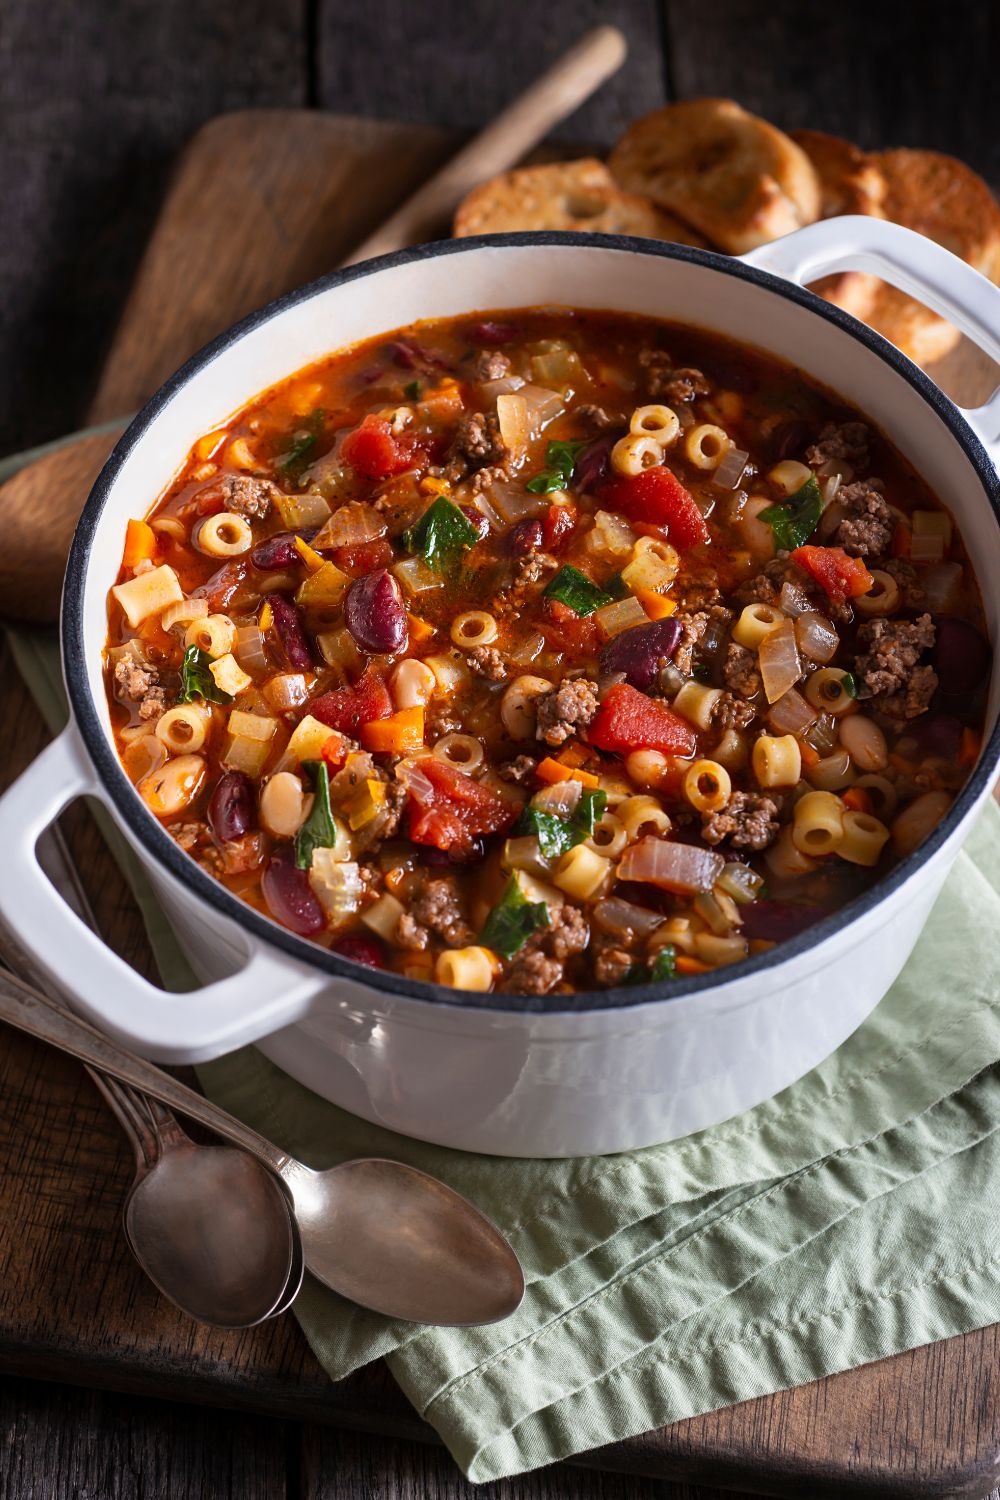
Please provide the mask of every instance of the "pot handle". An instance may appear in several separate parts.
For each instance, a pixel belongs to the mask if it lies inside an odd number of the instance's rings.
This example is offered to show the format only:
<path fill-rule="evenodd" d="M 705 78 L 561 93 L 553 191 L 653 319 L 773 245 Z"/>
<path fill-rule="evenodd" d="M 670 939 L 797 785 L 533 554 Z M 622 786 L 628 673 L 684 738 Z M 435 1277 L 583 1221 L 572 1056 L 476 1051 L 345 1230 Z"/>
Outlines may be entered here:
<path fill-rule="evenodd" d="M 324 982 L 319 975 L 246 939 L 246 965 L 237 973 L 193 992 L 165 992 L 135 972 L 65 903 L 38 863 L 36 845 L 41 834 L 70 802 L 83 795 L 98 797 L 111 812 L 111 804 L 92 767 L 72 723 L 43 752 L 0 799 L 0 916 L 15 946 L 33 972 L 41 972 L 76 1009 L 131 1050 L 167 1063 L 196 1062 L 215 1057 L 300 1020 Z"/>
<path fill-rule="evenodd" d="M 933 240 L 894 223 L 867 216 L 850 215 L 816 223 L 739 257 L 744 263 L 803 285 L 840 271 L 859 270 L 875 274 L 949 320 L 996 362 L 1000 363 L 1000 290 L 980 273 Z M 1000 384 L 986 402 L 975 409 L 959 408 L 996 463 L 1000 455 Z"/>

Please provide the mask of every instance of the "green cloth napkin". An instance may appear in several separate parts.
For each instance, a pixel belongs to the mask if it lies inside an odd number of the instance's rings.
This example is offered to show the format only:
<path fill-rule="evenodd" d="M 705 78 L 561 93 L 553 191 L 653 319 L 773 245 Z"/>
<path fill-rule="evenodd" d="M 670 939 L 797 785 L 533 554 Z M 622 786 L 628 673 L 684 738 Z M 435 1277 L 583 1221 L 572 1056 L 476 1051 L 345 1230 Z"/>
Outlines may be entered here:
<path fill-rule="evenodd" d="M 1000 1137 L 1000 810 L 990 803 L 964 848 L 908 965 L 873 1015 L 831 1058 L 784 1092 L 745 1114 L 682 1141 L 612 1157 L 538 1162 L 476 1156 L 414 1142 L 353 1117 L 297 1085 L 250 1047 L 198 1069 L 208 1096 L 318 1168 L 357 1154 L 391 1155 L 435 1173 L 474 1199 L 510 1237 L 525 1266 L 528 1288 L 520 1311 L 499 1326 L 448 1331 L 394 1323 L 356 1308 L 308 1279 L 294 1311 L 316 1355 L 334 1379 L 382 1355 L 415 1408 L 434 1426 L 470 1480 L 497 1480 L 671 1422 L 821 1377 L 1000 1319 Z M 54 639 L 23 633 L 11 637 L 18 662 L 54 729 L 65 715 Z M 125 858 L 167 987 L 187 988 L 190 973 L 134 857 Z"/>

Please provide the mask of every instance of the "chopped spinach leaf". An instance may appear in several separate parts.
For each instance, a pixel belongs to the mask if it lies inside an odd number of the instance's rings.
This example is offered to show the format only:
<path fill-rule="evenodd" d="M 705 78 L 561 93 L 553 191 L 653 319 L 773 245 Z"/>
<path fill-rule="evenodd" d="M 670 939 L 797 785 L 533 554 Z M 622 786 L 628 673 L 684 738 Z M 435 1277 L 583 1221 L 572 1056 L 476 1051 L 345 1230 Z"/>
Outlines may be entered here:
<path fill-rule="evenodd" d="M 324 426 L 325 412 L 321 409 L 316 409 L 311 414 L 302 428 L 296 431 L 288 448 L 274 460 L 276 465 L 283 473 L 296 477 L 311 459 Z"/>
<path fill-rule="evenodd" d="M 597 789 L 584 789 L 570 821 L 580 831 L 583 838 L 592 836 L 596 826 L 603 816 L 607 806 L 607 792 Z"/>
<path fill-rule="evenodd" d="M 299 868 L 308 870 L 311 866 L 314 851 L 318 848 L 332 848 L 336 842 L 336 828 L 331 810 L 329 786 L 329 769 L 324 761 L 305 761 L 302 768 L 312 776 L 314 799 L 309 815 L 296 834 L 294 843 L 296 863 Z"/>
<path fill-rule="evenodd" d="M 705 663 L 695 664 L 692 670 L 692 676 L 694 680 L 704 685 L 709 685 L 711 682 L 711 673 L 709 668 Z"/>
<path fill-rule="evenodd" d="M 840 679 L 840 683 L 846 695 L 853 699 L 858 698 L 858 684 L 856 678 L 852 673 L 849 672 L 842 675 Z"/>
<path fill-rule="evenodd" d="M 543 598 L 554 599 L 566 605 L 581 616 L 588 616 L 601 607 L 613 602 L 612 596 L 571 565 L 563 565 L 545 589 Z"/>
<path fill-rule="evenodd" d="M 676 978 L 676 949 L 671 945 L 664 945 L 649 964 L 641 963 L 633 965 L 625 976 L 624 983 L 629 985 L 670 980 Z"/>
<path fill-rule="evenodd" d="M 459 508 L 442 496 L 438 496 L 414 527 L 404 534 L 403 542 L 410 551 L 421 556 L 429 568 L 440 573 L 451 571 L 463 552 L 479 541 L 479 532 Z"/>
<path fill-rule="evenodd" d="M 585 441 L 552 441 L 547 444 L 546 455 L 546 467 L 537 474 L 527 483 L 526 488 L 530 493 L 545 494 L 564 489 L 569 485 L 573 476 L 577 455 L 586 445 Z"/>
<path fill-rule="evenodd" d="M 541 853 L 545 859 L 556 858 L 593 835 L 595 827 L 603 815 L 607 804 L 607 794 L 602 790 L 584 789 L 575 809 L 568 819 L 530 806 L 524 810 L 515 831 L 519 835 L 536 835 Z"/>
<path fill-rule="evenodd" d="M 422 386 L 420 380 L 415 379 L 404 385 L 404 395 L 410 400 L 419 400 L 422 392 Z"/>
<path fill-rule="evenodd" d="M 819 484 L 815 476 L 811 476 L 790 498 L 787 504 L 773 505 L 760 512 L 758 518 L 768 523 L 774 531 L 776 549 L 791 551 L 805 544 L 814 531 L 822 515 L 823 505 Z"/>
<path fill-rule="evenodd" d="M 481 944 L 506 959 L 513 957 L 533 933 L 550 925 L 549 909 L 545 902 L 531 902 L 525 894 L 516 876 L 512 876 L 504 890 L 500 900 L 491 910 L 480 935 Z"/>
<path fill-rule="evenodd" d="M 631 591 L 624 582 L 620 573 L 617 573 L 605 581 L 604 588 L 614 601 L 621 600 L 630 596 Z"/>
<path fill-rule="evenodd" d="M 233 697 L 218 687 L 210 670 L 211 657 L 194 644 L 185 651 L 181 668 L 181 690 L 177 702 L 182 703 L 192 702 L 195 697 L 200 697 L 206 701 L 219 704 L 233 703 Z"/>

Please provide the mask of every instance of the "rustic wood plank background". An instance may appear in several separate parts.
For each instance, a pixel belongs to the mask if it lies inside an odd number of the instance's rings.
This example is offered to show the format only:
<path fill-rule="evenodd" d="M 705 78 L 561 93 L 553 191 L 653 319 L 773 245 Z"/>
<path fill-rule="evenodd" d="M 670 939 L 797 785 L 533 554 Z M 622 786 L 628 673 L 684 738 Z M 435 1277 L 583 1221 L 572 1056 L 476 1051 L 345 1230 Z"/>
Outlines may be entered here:
<path fill-rule="evenodd" d="M 611 20 L 624 29 L 632 51 L 625 71 L 563 127 L 567 137 L 609 144 L 629 118 L 670 98 L 702 93 L 730 94 L 784 126 L 806 125 L 851 136 L 865 145 L 917 144 L 960 154 L 1000 188 L 1000 138 L 991 118 L 1000 27 L 997 7 L 953 0 L 945 15 L 931 0 L 842 0 L 836 7 L 805 7 L 797 0 L 717 0 L 709 7 L 671 0 L 552 0 L 545 6 L 478 0 L 177 0 L 155 7 L 142 0 L 6 0 L 0 32 L 0 454 L 71 429 L 87 406 L 175 156 L 198 125 L 231 108 L 313 107 L 473 129 L 589 26 Z M 474 1491 L 438 1450 L 233 1413 L 8 1379 L 0 1381 L 0 1500 L 187 1500 L 187 1496 L 255 1500 L 340 1500 L 347 1496 L 488 1500 L 722 1500 L 721 1492 L 594 1473 L 554 1472 Z M 26 759 L 38 730 L 26 705 L 5 701 L 5 713 L 25 730 L 19 749 Z M 888 1411 L 883 1415 L 886 1446 L 900 1422 Z"/>

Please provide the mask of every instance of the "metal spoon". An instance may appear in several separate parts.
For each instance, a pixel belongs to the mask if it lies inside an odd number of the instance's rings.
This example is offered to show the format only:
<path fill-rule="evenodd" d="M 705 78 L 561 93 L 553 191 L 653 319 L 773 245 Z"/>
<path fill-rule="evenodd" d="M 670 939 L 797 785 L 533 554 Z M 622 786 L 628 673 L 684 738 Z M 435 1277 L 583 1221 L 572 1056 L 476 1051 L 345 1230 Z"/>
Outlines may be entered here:
<path fill-rule="evenodd" d="M 377 1312 L 414 1322 L 458 1326 L 492 1323 L 508 1316 L 518 1307 L 524 1292 L 523 1274 L 515 1253 L 496 1228 L 464 1198 L 432 1177 L 399 1162 L 362 1158 L 322 1172 L 313 1171 L 151 1064 L 131 1054 L 78 1017 L 51 1005 L 36 991 L 9 974 L 0 974 L 0 1018 L 181 1112 L 253 1154 L 280 1178 L 290 1196 L 301 1235 L 306 1268 L 328 1287 Z"/>
<path fill-rule="evenodd" d="M 195 1144 L 166 1108 L 151 1103 L 124 1085 L 89 1068 L 89 1073 L 134 1147 L 137 1174 L 124 1208 L 124 1227 L 131 1250 L 151 1281 L 166 1298 L 195 1320 L 226 1328 L 248 1328 L 285 1309 L 300 1289 L 304 1271 L 301 1243 L 286 1197 L 270 1173 L 246 1151 Z"/>

